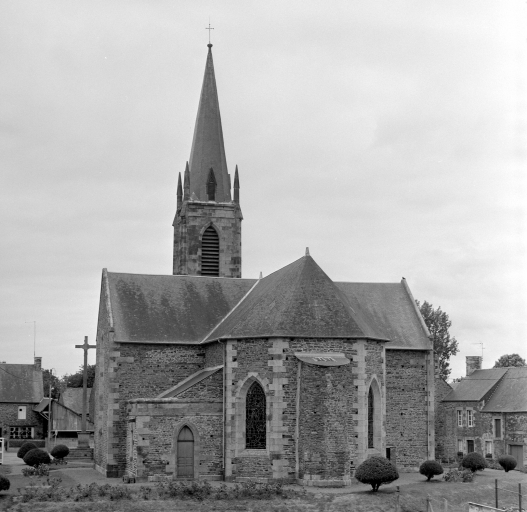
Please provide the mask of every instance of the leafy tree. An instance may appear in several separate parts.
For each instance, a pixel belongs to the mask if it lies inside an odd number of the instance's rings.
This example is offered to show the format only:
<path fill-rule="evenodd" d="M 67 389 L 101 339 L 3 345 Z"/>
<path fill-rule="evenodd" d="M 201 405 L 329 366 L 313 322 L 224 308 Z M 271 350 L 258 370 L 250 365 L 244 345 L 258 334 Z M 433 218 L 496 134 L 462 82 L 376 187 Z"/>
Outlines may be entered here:
<path fill-rule="evenodd" d="M 47 397 L 49 396 L 49 387 L 51 382 L 51 395 L 53 399 L 58 399 L 61 391 L 62 391 L 62 382 L 52 371 L 47 369 L 43 369 L 42 371 L 44 391 L 44 396 Z"/>
<path fill-rule="evenodd" d="M 446 381 L 452 371 L 449 367 L 449 360 L 451 356 L 455 356 L 459 352 L 458 343 L 455 337 L 451 337 L 448 330 L 451 326 L 451 322 L 447 313 L 443 312 L 440 307 L 434 309 L 433 305 L 425 301 L 421 304 L 416 299 L 416 304 L 420 311 L 432 337 L 434 351 L 438 361 L 439 371 L 439 376 Z"/>
<path fill-rule="evenodd" d="M 506 354 L 500 357 L 495 363 L 494 368 L 515 367 L 522 367 L 527 366 L 527 364 L 525 360 L 517 354 L 513 353 L 514 354 Z"/>
<path fill-rule="evenodd" d="M 79 369 L 76 373 L 70 374 L 65 374 L 62 379 L 63 387 L 71 387 L 78 388 L 83 387 L 83 376 L 84 368 L 82 364 Z M 87 365 L 87 387 L 91 388 L 94 384 L 95 377 L 96 365 Z"/>

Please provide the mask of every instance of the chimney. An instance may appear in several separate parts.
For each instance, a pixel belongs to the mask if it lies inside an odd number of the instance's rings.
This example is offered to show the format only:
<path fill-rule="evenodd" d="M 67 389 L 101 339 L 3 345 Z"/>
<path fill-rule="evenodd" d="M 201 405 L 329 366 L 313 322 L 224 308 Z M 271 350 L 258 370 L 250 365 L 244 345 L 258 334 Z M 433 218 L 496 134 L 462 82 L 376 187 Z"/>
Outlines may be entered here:
<path fill-rule="evenodd" d="M 475 370 L 480 370 L 482 365 L 482 357 L 480 356 L 466 356 L 466 377 L 470 376 Z"/>
<path fill-rule="evenodd" d="M 40 371 L 42 368 L 42 357 L 34 357 L 34 367 L 35 369 Z"/>

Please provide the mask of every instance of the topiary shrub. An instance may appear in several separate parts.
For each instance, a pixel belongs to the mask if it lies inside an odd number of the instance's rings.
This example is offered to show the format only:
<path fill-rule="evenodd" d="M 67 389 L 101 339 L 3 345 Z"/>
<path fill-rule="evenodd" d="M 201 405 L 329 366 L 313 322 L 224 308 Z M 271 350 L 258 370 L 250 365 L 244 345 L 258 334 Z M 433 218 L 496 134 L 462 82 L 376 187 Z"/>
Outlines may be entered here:
<path fill-rule="evenodd" d="M 2 475 L 0 475 L 0 491 L 4 491 L 9 490 L 10 486 L 10 482 L 8 478 Z"/>
<path fill-rule="evenodd" d="M 37 448 L 36 444 L 35 444 L 31 442 L 26 442 L 22 444 L 17 453 L 17 457 L 23 459 L 24 457 L 29 451 Z"/>
<path fill-rule="evenodd" d="M 513 456 L 509 455 L 503 455 L 499 457 L 498 462 L 503 469 L 504 469 L 506 473 L 511 470 L 512 470 L 516 467 L 517 463 L 516 459 Z"/>
<path fill-rule="evenodd" d="M 27 452 L 23 459 L 25 463 L 29 466 L 35 467 L 41 464 L 45 464 L 47 465 L 51 463 L 51 459 L 48 453 L 41 449 L 37 448 Z"/>
<path fill-rule="evenodd" d="M 427 460 L 421 464 L 419 470 L 420 474 L 426 476 L 429 482 L 433 476 L 443 474 L 444 471 L 442 465 L 438 462 L 434 460 Z"/>
<path fill-rule="evenodd" d="M 57 459 L 62 459 L 66 457 L 69 453 L 70 451 L 68 447 L 64 445 L 60 444 L 54 447 L 51 451 L 51 456 L 52 456 Z"/>
<path fill-rule="evenodd" d="M 387 458 L 376 456 L 368 459 L 359 465 L 355 473 L 355 477 L 359 482 L 372 485 L 372 492 L 376 492 L 382 484 L 390 483 L 398 479 L 399 475 L 397 469 Z"/>
<path fill-rule="evenodd" d="M 468 469 L 474 473 L 474 472 L 486 469 L 486 464 L 485 460 L 482 455 L 476 452 L 472 452 L 467 455 L 463 459 L 461 463 L 462 467 Z"/>

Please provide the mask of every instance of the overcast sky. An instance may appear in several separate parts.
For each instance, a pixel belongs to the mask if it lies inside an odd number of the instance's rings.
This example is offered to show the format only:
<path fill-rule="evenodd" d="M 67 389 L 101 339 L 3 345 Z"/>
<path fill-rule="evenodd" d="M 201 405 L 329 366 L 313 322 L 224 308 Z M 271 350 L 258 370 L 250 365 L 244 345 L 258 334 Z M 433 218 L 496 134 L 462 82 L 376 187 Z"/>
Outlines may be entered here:
<path fill-rule="evenodd" d="M 0 361 L 29 364 L 33 356 L 33 323 L 37 322 L 36 352 L 60 374 L 75 371 L 82 362 L 82 352 L 74 348 L 86 335 L 95 340 L 102 267 L 117 272 L 170 274 L 172 270 L 172 223 L 175 212 L 177 175 L 188 161 L 206 57 L 209 15 L 211 20 L 213 51 L 229 171 L 239 164 L 243 220 L 243 277 L 265 275 L 301 257 L 308 245 L 315 260 L 334 281 L 398 282 L 404 275 L 415 297 L 448 312 L 461 351 L 452 362 L 453 377 L 463 376 L 465 355 L 480 355 L 484 343 L 484 367 L 491 367 L 501 354 L 516 352 L 527 358 L 526 157 L 527 123 L 527 5 L 523 0 L 349 1 L 93 1 L 0 0 Z"/>

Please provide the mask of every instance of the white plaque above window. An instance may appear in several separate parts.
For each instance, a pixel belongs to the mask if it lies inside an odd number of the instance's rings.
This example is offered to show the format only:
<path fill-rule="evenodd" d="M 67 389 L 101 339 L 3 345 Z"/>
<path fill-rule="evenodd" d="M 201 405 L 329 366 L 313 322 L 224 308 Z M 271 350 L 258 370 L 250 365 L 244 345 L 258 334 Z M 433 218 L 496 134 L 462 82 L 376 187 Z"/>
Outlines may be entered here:
<path fill-rule="evenodd" d="M 301 361 L 306 363 L 311 364 L 322 366 L 340 366 L 349 364 L 350 360 L 342 353 L 313 353 L 297 352 L 293 354 Z"/>

